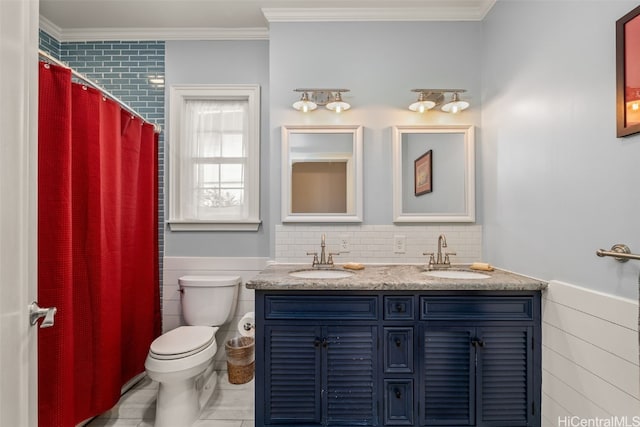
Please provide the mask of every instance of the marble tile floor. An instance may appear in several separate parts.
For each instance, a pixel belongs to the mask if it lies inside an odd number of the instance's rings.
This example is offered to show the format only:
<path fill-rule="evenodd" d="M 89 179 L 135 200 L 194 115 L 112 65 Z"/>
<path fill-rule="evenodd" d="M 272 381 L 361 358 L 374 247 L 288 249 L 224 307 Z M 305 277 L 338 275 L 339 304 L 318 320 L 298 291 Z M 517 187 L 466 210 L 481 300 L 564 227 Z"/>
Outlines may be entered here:
<path fill-rule="evenodd" d="M 254 427 L 254 380 L 246 384 L 238 385 L 229 383 L 226 370 L 219 372 L 217 387 L 203 411 L 200 418 L 192 427 Z M 85 427 L 102 427 L 106 426 L 121 427 L 153 427 L 154 423 L 157 383 L 146 377 L 123 395 L 117 405 L 109 411 L 91 420 Z"/>

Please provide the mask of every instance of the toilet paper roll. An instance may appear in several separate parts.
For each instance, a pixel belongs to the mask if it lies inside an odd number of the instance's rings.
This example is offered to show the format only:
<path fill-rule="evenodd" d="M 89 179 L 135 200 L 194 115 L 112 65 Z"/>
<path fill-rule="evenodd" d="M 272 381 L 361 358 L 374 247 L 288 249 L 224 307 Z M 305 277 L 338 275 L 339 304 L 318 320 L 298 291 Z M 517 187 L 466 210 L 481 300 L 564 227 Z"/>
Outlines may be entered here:
<path fill-rule="evenodd" d="M 239 332 L 242 336 L 254 337 L 255 333 L 255 312 L 247 312 L 241 319 L 237 324 L 237 328 Z"/>

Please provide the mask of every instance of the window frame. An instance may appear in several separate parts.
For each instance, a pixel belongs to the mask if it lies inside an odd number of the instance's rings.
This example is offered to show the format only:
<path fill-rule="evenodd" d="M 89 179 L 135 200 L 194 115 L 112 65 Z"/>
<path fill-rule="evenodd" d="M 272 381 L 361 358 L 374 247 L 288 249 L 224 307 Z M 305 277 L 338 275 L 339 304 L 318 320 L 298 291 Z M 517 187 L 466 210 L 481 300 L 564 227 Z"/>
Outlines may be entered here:
<path fill-rule="evenodd" d="M 170 89 L 169 108 L 168 175 L 168 195 L 169 213 L 167 223 L 171 231 L 257 231 L 261 223 L 259 202 L 260 190 L 260 86 L 253 84 L 241 85 L 171 85 Z M 248 101 L 248 139 L 246 149 L 246 157 L 245 198 L 248 209 L 248 214 L 247 218 L 215 219 L 184 219 L 183 211 L 180 202 L 180 141 L 185 140 L 186 129 L 184 124 L 186 103 L 191 100 L 234 101 Z"/>

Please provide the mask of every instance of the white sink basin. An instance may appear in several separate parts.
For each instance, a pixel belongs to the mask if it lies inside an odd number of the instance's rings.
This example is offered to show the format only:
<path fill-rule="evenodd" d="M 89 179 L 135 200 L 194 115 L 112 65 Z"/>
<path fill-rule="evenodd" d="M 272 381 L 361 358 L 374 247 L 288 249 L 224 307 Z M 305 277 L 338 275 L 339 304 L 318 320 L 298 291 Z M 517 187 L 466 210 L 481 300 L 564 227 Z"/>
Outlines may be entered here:
<path fill-rule="evenodd" d="M 353 273 L 345 271 L 339 270 L 304 270 L 291 272 L 288 274 L 293 277 L 308 279 L 336 279 L 347 278 L 353 276 Z"/>
<path fill-rule="evenodd" d="M 450 270 L 435 270 L 423 273 L 432 277 L 451 279 L 484 279 L 492 277 L 486 274 L 468 271 Z"/>

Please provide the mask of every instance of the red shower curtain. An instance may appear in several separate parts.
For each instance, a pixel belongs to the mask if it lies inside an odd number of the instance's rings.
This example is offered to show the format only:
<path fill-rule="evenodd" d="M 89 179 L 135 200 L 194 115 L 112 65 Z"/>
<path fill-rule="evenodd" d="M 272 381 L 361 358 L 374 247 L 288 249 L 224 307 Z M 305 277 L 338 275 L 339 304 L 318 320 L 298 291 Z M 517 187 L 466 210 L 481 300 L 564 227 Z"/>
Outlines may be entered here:
<path fill-rule="evenodd" d="M 68 427 L 108 410 L 118 401 L 122 385 L 144 370 L 144 362 L 150 343 L 160 332 L 157 232 L 157 137 L 152 126 L 133 117 L 114 102 L 104 99 L 99 91 L 72 82 L 70 69 L 41 63 L 39 97 L 38 223 L 38 301 L 43 307 L 56 306 L 58 310 L 54 327 L 38 330 L 39 426 Z"/>

